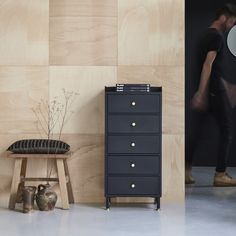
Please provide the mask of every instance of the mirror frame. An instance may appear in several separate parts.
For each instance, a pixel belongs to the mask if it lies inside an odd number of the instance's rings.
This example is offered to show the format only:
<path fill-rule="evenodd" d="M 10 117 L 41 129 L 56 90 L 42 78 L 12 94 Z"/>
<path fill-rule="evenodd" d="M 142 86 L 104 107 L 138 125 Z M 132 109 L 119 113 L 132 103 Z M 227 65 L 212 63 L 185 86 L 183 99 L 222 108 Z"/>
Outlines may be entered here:
<path fill-rule="evenodd" d="M 229 32 L 227 36 L 227 46 L 232 55 L 236 57 L 236 25 L 232 27 Z"/>

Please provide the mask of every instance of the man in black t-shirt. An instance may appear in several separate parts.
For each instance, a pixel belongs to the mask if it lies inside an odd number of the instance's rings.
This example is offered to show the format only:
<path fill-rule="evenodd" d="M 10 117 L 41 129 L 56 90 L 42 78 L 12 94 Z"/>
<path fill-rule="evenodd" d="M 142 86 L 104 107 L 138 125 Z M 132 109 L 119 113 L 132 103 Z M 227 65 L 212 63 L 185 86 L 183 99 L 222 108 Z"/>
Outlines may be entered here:
<path fill-rule="evenodd" d="M 218 11 L 215 19 L 211 25 L 203 35 L 200 44 L 199 56 L 201 68 L 199 86 L 191 101 L 192 112 L 199 116 L 198 123 L 201 123 L 202 113 L 208 110 L 213 113 L 219 125 L 220 131 L 219 153 L 217 159 L 216 172 L 214 178 L 214 186 L 236 186 L 236 180 L 226 173 L 227 160 L 229 149 L 233 136 L 233 128 L 232 109 L 223 84 L 224 74 L 224 44 L 225 46 L 224 37 L 224 33 L 234 26 L 236 23 L 236 6 L 232 4 L 226 4 L 223 8 Z M 187 137 L 186 148 L 186 159 L 185 182 L 187 184 L 191 184 L 195 182 L 191 174 L 192 158 L 194 149 L 198 137 L 195 134 L 195 137 Z"/>

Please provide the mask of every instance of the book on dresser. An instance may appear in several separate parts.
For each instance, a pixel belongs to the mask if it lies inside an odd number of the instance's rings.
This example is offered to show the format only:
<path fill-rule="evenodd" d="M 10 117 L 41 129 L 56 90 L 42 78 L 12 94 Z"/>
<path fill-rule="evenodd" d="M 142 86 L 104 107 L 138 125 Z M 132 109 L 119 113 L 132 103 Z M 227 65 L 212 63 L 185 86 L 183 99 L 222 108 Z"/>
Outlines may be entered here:
<path fill-rule="evenodd" d="M 111 204 L 111 198 L 118 197 L 153 197 L 156 204 L 156 209 L 160 208 L 161 189 L 162 183 L 161 164 L 162 116 L 162 88 L 149 86 L 143 85 L 139 85 L 142 89 L 133 90 L 125 89 L 122 92 L 117 90 L 117 86 L 111 87 L 105 87 L 105 187 L 106 209 L 109 209 Z M 123 84 L 122 86 L 126 88 L 133 88 L 137 85 L 129 85 Z M 142 91 L 145 86 L 150 90 L 145 92 Z"/>
<path fill-rule="evenodd" d="M 116 84 L 116 91 L 119 92 L 129 91 L 132 92 L 132 91 L 135 92 L 135 91 L 142 92 L 150 92 L 150 84 Z"/>

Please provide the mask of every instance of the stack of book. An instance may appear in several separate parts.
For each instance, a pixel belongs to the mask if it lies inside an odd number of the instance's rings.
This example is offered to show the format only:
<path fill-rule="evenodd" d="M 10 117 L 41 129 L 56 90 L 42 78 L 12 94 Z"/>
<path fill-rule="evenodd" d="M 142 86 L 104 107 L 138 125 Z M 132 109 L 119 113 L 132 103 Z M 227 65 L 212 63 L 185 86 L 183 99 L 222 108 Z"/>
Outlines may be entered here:
<path fill-rule="evenodd" d="M 116 91 L 119 92 L 126 92 L 124 91 L 131 92 L 150 92 L 150 84 L 116 84 Z"/>

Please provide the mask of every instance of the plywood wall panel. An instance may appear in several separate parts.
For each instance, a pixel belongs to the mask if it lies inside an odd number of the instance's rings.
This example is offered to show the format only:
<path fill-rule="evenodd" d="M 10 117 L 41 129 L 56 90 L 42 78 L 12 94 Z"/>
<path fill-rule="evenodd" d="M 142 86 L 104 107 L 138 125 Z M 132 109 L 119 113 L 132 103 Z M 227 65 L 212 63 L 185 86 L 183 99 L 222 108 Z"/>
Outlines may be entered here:
<path fill-rule="evenodd" d="M 28 67 L 21 66 L 17 67 L 9 66 L 11 67 L 1 66 L 0 69 L 0 113 L 0 134 L 29 133 L 38 133 L 37 124 L 37 120 L 31 108 L 35 108 L 42 98 L 47 99 L 48 97 L 48 66 Z"/>
<path fill-rule="evenodd" d="M 165 134 L 184 134 L 184 68 L 182 67 L 151 66 L 118 66 L 118 83 L 149 83 L 154 86 L 163 86 L 163 120 L 162 118 L 163 132 Z"/>
<path fill-rule="evenodd" d="M 179 0 L 118 0 L 118 65 L 183 65 L 184 61 L 184 0 Z"/>
<path fill-rule="evenodd" d="M 101 16 L 112 17 L 117 16 L 117 1 L 119 0 L 50 0 L 50 16 Z"/>
<path fill-rule="evenodd" d="M 68 160 L 68 167 L 71 174 L 71 180 L 74 194 L 76 202 L 104 202 L 104 135 L 90 134 L 64 134 L 62 139 L 70 143 L 73 154 Z"/>
<path fill-rule="evenodd" d="M 162 172 L 163 178 L 162 185 L 162 193 L 163 197 L 162 198 L 163 202 L 183 202 L 185 194 L 184 177 L 184 135 L 163 135 L 162 144 Z"/>
<path fill-rule="evenodd" d="M 50 17 L 50 64 L 53 65 L 105 65 L 105 66 L 116 65 L 117 61 L 117 19 L 114 17 Z"/>
<path fill-rule="evenodd" d="M 32 0 L 22 0 L 18 1 L 12 0 L 0 0 L 0 65 L 48 65 L 48 54 L 49 42 L 48 38 L 49 32 L 49 0 L 42 0 L 38 1 Z"/>
<path fill-rule="evenodd" d="M 71 110 L 76 111 L 63 130 L 62 139 L 70 144 L 73 155 L 68 161 L 74 194 L 76 202 L 104 202 L 104 86 L 113 86 L 117 83 L 150 83 L 151 85 L 163 87 L 163 140 L 162 144 L 163 156 L 163 193 L 162 202 L 175 202 L 184 200 L 184 24 L 184 1 L 180 0 L 39 0 L 0 0 L 0 124 L 0 136 L 1 140 L 0 149 L 0 206 L 7 206 L 13 167 L 13 161 L 5 158 L 4 152 L 11 143 L 19 139 L 40 137 L 36 125 L 36 119 L 31 109 L 41 98 L 53 100 L 56 95 L 60 101 L 63 99 L 62 88 L 80 93 Z M 46 169 L 45 162 L 37 162 L 33 161 L 29 163 L 28 176 L 34 176 L 46 175 Z M 150 198 L 119 198 L 112 201 L 125 202 L 153 202 Z M 56 175 L 54 165 L 52 175 Z M 54 186 L 57 191 L 59 186 Z"/>
<path fill-rule="evenodd" d="M 97 202 L 104 203 L 104 135 L 88 134 L 63 134 L 62 139 L 70 144 L 73 154 L 68 160 L 69 171 L 70 171 L 73 190 L 76 202 L 84 203 L 89 202 Z M 163 135 L 163 140 L 162 145 L 163 151 L 162 162 L 163 180 L 162 191 L 163 193 L 162 202 L 181 202 L 184 198 L 184 182 L 182 181 L 184 173 L 182 170 L 184 167 L 184 139 L 183 135 Z M 0 160 L 1 166 L 1 177 L 3 181 L 1 187 L 5 191 L 9 191 L 9 185 L 11 181 L 13 162 L 2 155 Z M 43 160 L 36 162 L 34 161 L 30 163 L 27 173 L 28 176 L 45 176 L 46 164 Z M 116 202 L 153 202 L 153 199 L 147 198 L 120 198 L 112 200 Z M 14 141 L 14 136 L 6 135 L 0 137 L 5 141 L 3 145 L 6 148 L 9 142 Z M 52 176 L 55 176 L 55 168 L 53 168 Z M 30 136 L 28 135 L 24 135 L 20 137 L 29 138 Z M 5 150 L 1 149 L 1 153 Z"/>
<path fill-rule="evenodd" d="M 10 188 L 13 174 L 14 160 L 8 157 L 6 151 L 9 146 L 14 142 L 21 139 L 37 138 L 41 137 L 39 135 L 35 134 L 26 134 L 20 133 L 18 134 L 0 134 L 0 141 L 1 139 L 0 146 L 0 177 L 1 181 L 0 186 L 0 206 L 3 207 L 7 207 L 10 193 Z M 29 160 L 26 175 L 32 177 L 41 177 L 46 176 L 47 169 L 45 160 Z M 36 183 L 31 183 L 27 182 L 27 184 L 31 185 Z"/>
<path fill-rule="evenodd" d="M 74 102 L 70 110 L 74 111 L 73 115 L 63 131 L 65 133 L 80 133 L 89 134 L 93 133 L 100 134 L 104 133 L 104 86 L 110 86 L 116 84 L 117 71 L 115 67 L 93 66 L 89 67 L 77 66 L 50 66 L 50 84 L 49 88 L 50 92 L 50 97 L 51 101 L 55 97 L 63 98 L 62 93 L 63 88 L 69 91 L 79 92 L 79 95 Z"/>

